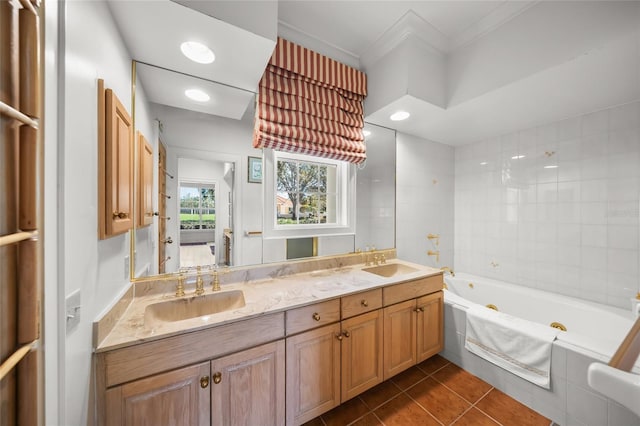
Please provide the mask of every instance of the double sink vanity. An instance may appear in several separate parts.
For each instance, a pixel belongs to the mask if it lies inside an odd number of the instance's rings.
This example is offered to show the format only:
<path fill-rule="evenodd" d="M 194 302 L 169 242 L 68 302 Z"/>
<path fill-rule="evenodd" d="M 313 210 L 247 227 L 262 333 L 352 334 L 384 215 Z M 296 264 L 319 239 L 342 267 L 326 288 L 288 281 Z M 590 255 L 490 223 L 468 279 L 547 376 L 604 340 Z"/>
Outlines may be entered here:
<path fill-rule="evenodd" d="M 355 254 L 234 270 L 221 276 L 222 290 L 213 292 L 210 285 L 214 276 L 203 273 L 206 294 L 195 297 L 192 282 L 185 287 L 186 296 L 176 297 L 176 280 L 133 283 L 126 293 L 94 326 L 97 423 L 111 425 L 166 424 L 203 425 L 260 424 L 302 424 L 439 352 L 443 346 L 443 318 L 442 271 L 394 259 L 395 250 L 385 252 L 388 262 L 365 267 L 362 254 Z"/>

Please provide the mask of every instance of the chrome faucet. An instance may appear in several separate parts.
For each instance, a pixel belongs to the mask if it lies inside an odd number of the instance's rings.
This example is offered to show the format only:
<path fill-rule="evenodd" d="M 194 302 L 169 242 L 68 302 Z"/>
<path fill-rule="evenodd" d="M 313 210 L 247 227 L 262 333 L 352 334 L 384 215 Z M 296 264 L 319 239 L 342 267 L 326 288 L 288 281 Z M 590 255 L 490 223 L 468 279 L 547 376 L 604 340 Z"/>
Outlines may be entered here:
<path fill-rule="evenodd" d="M 196 296 L 200 296 L 200 295 L 204 294 L 204 282 L 201 273 L 201 266 L 197 266 L 196 288 L 195 292 Z"/>
<path fill-rule="evenodd" d="M 454 272 L 450 267 L 446 266 L 442 267 L 439 269 L 445 272 L 449 272 L 452 277 L 455 277 L 455 273 Z"/>

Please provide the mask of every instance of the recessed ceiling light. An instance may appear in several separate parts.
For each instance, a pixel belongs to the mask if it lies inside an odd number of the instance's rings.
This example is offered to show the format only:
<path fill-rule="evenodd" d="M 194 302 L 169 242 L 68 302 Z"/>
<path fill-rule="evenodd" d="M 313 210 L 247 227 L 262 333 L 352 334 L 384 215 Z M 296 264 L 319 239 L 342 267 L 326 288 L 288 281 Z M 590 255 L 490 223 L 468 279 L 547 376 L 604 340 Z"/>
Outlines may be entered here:
<path fill-rule="evenodd" d="M 556 165 L 547 165 L 543 167 L 546 169 L 554 169 L 559 167 Z"/>
<path fill-rule="evenodd" d="M 401 121 L 406 119 L 409 118 L 410 115 L 411 114 L 405 111 L 398 111 L 396 112 L 390 116 L 390 119 L 393 121 Z"/>
<path fill-rule="evenodd" d="M 203 91 L 199 89 L 189 89 L 185 90 L 185 96 L 186 96 L 191 99 L 198 102 L 206 102 L 210 100 L 210 96 L 206 93 Z"/>
<path fill-rule="evenodd" d="M 364 137 L 367 137 L 371 135 L 371 131 L 367 130 L 363 130 L 363 133 Z"/>
<path fill-rule="evenodd" d="M 485 161 L 484 161 L 479 164 L 481 165 L 485 165 L 489 164 Z"/>
<path fill-rule="evenodd" d="M 511 159 L 520 159 L 525 158 L 525 155 L 518 155 L 511 157 Z"/>
<path fill-rule="evenodd" d="M 207 46 L 201 43 L 193 41 L 188 41 L 182 43 L 180 47 L 182 52 L 186 57 L 195 62 L 202 64 L 208 64 L 214 62 L 215 56 L 212 50 Z"/>

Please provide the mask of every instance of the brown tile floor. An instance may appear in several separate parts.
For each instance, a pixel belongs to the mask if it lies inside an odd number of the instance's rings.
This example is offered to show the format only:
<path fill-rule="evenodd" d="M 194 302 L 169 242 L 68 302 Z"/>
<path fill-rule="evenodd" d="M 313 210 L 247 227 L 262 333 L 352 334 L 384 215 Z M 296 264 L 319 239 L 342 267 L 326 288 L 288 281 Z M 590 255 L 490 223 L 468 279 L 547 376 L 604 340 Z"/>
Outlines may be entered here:
<path fill-rule="evenodd" d="M 438 355 L 388 380 L 332 410 L 308 422 L 305 426 L 343 426 L 347 425 L 368 426 L 378 425 L 395 426 L 417 425 L 496 426 L 549 426 L 550 420 L 544 417 Z"/>

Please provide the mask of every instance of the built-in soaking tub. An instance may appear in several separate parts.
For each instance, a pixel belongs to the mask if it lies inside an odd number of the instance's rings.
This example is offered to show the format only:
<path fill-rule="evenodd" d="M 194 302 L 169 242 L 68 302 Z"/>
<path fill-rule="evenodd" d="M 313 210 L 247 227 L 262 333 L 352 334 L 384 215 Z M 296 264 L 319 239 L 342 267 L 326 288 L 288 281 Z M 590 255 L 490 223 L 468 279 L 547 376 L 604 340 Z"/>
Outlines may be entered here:
<path fill-rule="evenodd" d="M 445 305 L 445 348 L 442 355 L 506 393 L 517 399 L 561 425 L 571 424 L 601 426 L 612 425 L 640 425 L 640 419 L 628 410 L 594 391 L 587 385 L 587 367 L 593 362 L 607 363 L 633 324 L 631 306 L 626 310 L 462 273 L 456 273 L 456 277 L 446 276 Z M 466 327 L 466 310 L 473 304 L 495 307 L 500 311 L 521 318 L 546 325 L 566 328 L 553 343 L 551 373 L 551 391 L 541 388 L 502 369 L 467 351 L 464 347 Z M 640 373 L 640 363 L 634 369 L 634 373 Z"/>

